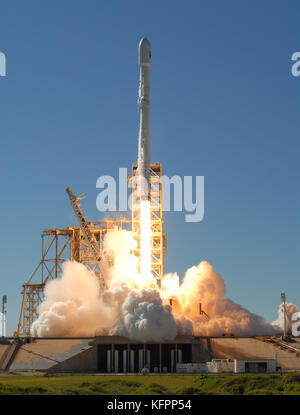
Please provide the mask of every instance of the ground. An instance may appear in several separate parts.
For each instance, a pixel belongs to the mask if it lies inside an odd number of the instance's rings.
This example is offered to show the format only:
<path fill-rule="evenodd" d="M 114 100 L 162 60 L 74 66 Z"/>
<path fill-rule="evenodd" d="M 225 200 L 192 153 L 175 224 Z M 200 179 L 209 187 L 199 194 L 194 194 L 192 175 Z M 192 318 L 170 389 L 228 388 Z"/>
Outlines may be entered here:
<path fill-rule="evenodd" d="M 156 395 L 173 394 L 184 395 L 199 394 L 246 395 L 250 394 L 271 395 L 300 395 L 300 373 L 280 374 L 260 374 L 224 375 L 150 375 L 146 376 L 140 375 L 119 375 L 115 376 L 107 375 L 71 375 L 59 374 L 55 375 L 49 374 L 11 374 L 0 373 L 0 394 L 27 395 L 65 395 L 70 394 L 79 395 L 115 395 L 119 394 L 128 395 Z"/>

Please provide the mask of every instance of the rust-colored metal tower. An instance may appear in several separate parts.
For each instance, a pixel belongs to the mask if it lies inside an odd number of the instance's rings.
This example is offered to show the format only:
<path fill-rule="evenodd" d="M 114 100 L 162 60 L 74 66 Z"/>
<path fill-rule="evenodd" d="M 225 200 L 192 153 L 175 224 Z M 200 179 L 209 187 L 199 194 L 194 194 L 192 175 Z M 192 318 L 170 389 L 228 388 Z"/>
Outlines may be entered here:
<path fill-rule="evenodd" d="M 157 281 L 160 283 L 164 274 L 164 255 L 166 252 L 166 239 L 163 233 L 163 223 L 162 200 L 161 171 L 161 163 L 152 163 L 150 166 L 150 198 L 151 220 L 151 270 Z M 140 210 L 138 204 L 138 196 L 135 187 L 132 185 L 132 198 L 131 202 L 132 210 L 132 232 L 134 237 L 137 242 L 137 247 L 133 254 L 140 256 Z M 132 177 L 136 176 L 137 170 L 137 164 L 132 164 Z"/>

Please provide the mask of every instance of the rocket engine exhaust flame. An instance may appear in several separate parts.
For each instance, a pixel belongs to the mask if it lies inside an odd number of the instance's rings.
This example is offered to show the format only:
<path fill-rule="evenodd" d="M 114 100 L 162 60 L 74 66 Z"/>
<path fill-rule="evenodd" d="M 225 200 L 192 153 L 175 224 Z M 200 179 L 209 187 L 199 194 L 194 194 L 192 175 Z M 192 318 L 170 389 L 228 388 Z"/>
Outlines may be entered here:
<path fill-rule="evenodd" d="M 150 211 L 150 201 L 146 200 L 141 200 L 140 205 L 140 267 L 141 277 L 144 278 L 151 274 L 151 234 Z"/>

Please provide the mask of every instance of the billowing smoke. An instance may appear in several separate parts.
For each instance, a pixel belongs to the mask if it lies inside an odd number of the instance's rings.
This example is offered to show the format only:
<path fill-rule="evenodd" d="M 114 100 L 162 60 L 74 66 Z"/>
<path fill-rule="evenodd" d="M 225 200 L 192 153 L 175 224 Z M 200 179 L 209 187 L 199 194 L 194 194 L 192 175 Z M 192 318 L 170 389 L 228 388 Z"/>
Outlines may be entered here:
<path fill-rule="evenodd" d="M 144 341 L 163 341 L 172 340 L 178 335 L 192 334 L 199 335 L 221 335 L 225 334 L 242 335 L 271 335 L 277 332 L 278 328 L 265 322 L 263 318 L 250 312 L 241 306 L 224 297 L 226 293 L 225 283 L 208 262 L 203 261 L 198 265 L 188 269 L 181 284 L 178 274 L 166 274 L 160 288 L 152 275 L 139 275 L 138 270 L 138 259 L 131 253 L 136 244 L 131 232 L 115 229 L 107 234 L 104 241 L 104 258 L 102 271 L 108 288 L 101 290 L 97 277 L 82 264 L 68 261 L 64 263 L 62 277 L 48 283 L 45 290 L 45 299 L 38 309 L 39 317 L 32 325 L 32 336 L 48 337 L 53 336 L 65 337 L 72 336 L 91 336 L 105 334 L 125 336 L 133 340 Z"/>
<path fill-rule="evenodd" d="M 134 288 L 129 293 L 121 308 L 120 317 L 111 331 L 111 334 L 114 334 L 134 339 L 140 341 L 149 341 L 153 340 L 162 341 L 173 339 L 177 336 L 177 326 L 174 317 L 173 318 L 171 307 L 167 305 L 163 306 L 158 290 L 151 288 L 138 290 Z"/>
<path fill-rule="evenodd" d="M 110 327 L 114 320 L 111 310 L 106 307 L 99 296 L 99 284 L 98 280 L 94 274 L 88 271 L 86 267 L 82 264 L 75 262 L 66 261 L 63 265 L 63 271 L 62 278 L 53 280 L 46 285 L 45 290 L 45 300 L 38 308 L 39 318 L 32 325 L 31 329 L 33 336 L 40 337 L 44 337 L 93 336 L 96 332 L 100 332 Z"/>
<path fill-rule="evenodd" d="M 162 288 L 170 298 L 174 298 L 177 305 L 174 309 L 174 313 L 181 313 L 193 322 L 193 330 L 195 335 L 212 335 L 219 336 L 224 334 L 245 335 L 270 335 L 275 333 L 274 328 L 261 317 L 255 314 L 251 313 L 243 307 L 224 297 L 226 290 L 224 281 L 208 262 L 202 261 L 199 265 L 188 269 L 181 285 L 179 284 L 179 276 L 170 274 L 164 279 L 164 284 Z M 206 313 L 200 314 L 200 302 L 201 304 L 201 310 Z"/>
<path fill-rule="evenodd" d="M 292 330 L 292 326 L 295 321 L 293 321 L 293 314 L 299 311 L 299 310 L 296 305 L 295 305 L 291 303 L 286 303 L 286 324 L 287 334 L 291 334 Z M 272 324 L 277 331 L 282 332 L 284 331 L 284 303 L 279 304 L 278 314 L 278 318 L 276 321 L 272 322 Z"/>

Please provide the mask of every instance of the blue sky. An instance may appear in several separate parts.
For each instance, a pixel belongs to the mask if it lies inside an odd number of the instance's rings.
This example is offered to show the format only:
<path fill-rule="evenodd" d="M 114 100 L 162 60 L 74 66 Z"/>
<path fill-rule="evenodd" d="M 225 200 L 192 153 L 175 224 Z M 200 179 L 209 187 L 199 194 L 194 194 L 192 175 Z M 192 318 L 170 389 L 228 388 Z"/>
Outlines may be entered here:
<path fill-rule="evenodd" d="M 275 318 L 281 291 L 285 291 L 288 300 L 300 306 L 299 217 L 299 133 L 300 79 L 291 75 L 291 55 L 300 49 L 299 2 L 293 1 L 138 1 L 18 1 L 1 2 L 0 25 L 0 50 L 7 56 L 7 77 L 0 78 L 0 195 L 1 221 L 0 258 L 0 295 L 8 294 L 8 335 L 16 329 L 21 303 L 21 289 L 40 259 L 41 246 L 40 235 L 44 228 L 62 227 L 76 223 L 65 193 L 66 186 L 70 185 L 74 192 L 87 194 L 83 206 L 90 220 L 104 217 L 96 210 L 96 179 L 102 175 L 117 176 L 119 166 L 129 168 L 136 159 L 139 115 L 137 102 L 138 84 L 137 46 L 141 36 L 147 36 L 152 46 L 151 89 L 151 160 L 161 161 L 165 175 L 197 175 L 205 177 L 205 217 L 201 223 L 184 223 L 184 213 L 166 213 L 164 217 L 167 239 L 166 272 L 177 271 L 182 275 L 187 268 L 206 258 L 226 282 L 228 297 L 271 321 Z"/>

